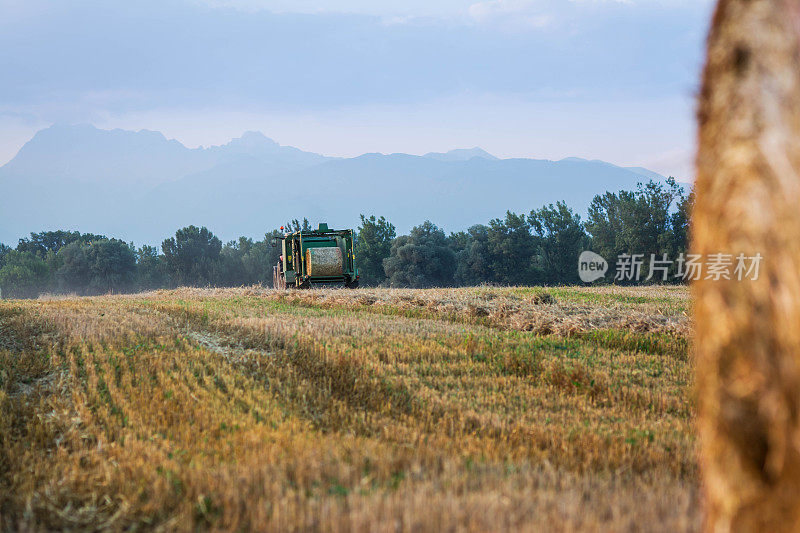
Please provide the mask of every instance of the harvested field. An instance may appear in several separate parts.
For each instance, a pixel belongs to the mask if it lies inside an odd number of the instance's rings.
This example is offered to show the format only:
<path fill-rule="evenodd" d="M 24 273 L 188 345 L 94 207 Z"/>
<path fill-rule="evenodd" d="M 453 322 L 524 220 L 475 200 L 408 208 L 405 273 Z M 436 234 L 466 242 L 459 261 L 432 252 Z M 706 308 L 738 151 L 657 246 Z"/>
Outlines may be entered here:
<path fill-rule="evenodd" d="M 697 530 L 701 522 L 692 426 L 692 363 L 689 354 L 688 292 L 683 288 L 494 288 L 415 290 L 344 290 L 274 291 L 255 287 L 238 289 L 183 289 L 134 295 L 23 301 L 0 300 L 0 526 L 4 529 L 201 529 L 434 531 L 445 530 Z"/>

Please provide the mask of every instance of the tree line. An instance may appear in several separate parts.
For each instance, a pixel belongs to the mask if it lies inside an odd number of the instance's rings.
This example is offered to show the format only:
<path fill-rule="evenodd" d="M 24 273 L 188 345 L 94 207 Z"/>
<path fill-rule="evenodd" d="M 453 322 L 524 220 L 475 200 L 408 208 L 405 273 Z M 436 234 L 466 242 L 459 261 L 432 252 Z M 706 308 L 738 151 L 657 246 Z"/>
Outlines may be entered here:
<path fill-rule="evenodd" d="M 593 250 L 611 261 L 622 253 L 677 255 L 686 251 L 691 196 L 671 178 L 664 183 L 651 181 L 631 191 L 607 192 L 594 198 L 585 221 L 562 201 L 523 213 L 508 212 L 503 217 L 448 235 L 429 220 L 417 226 L 406 235 L 397 236 L 395 227 L 383 217 L 363 216 L 356 233 L 355 254 L 362 285 L 404 287 L 463 286 L 491 283 L 504 285 L 579 284 L 577 261 L 582 250 Z M 133 244 L 101 235 L 62 230 L 33 233 L 14 248 L 0 244 L 0 288 L 4 297 L 31 298 L 44 293 L 71 293 L 82 295 L 132 292 L 181 286 L 214 286 L 271 285 L 273 265 L 278 262 L 279 250 L 270 243 L 280 230 L 268 232 L 258 241 L 245 237 L 224 244 L 205 227 L 187 226 L 162 242 L 160 249 L 147 245 L 137 248 Z M 286 224 L 287 231 L 312 228 L 307 219 Z"/>

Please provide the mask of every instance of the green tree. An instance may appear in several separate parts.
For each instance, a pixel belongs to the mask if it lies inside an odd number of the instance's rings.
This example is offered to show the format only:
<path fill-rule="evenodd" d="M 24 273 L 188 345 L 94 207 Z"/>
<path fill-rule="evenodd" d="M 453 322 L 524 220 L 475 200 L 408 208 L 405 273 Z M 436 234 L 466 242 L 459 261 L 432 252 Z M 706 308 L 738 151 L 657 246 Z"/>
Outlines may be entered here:
<path fill-rule="evenodd" d="M 276 230 L 266 234 L 264 240 L 254 242 L 250 248 L 242 257 L 243 266 L 249 283 L 265 285 L 271 285 L 272 281 L 272 270 L 274 265 L 278 263 L 279 252 L 278 248 L 271 245 L 272 239 L 280 233 Z"/>
<path fill-rule="evenodd" d="M 45 261 L 33 253 L 10 250 L 4 254 L 4 263 L 0 271 L 0 287 L 3 297 L 10 298 L 36 298 L 46 287 L 49 276 L 49 270 Z"/>
<path fill-rule="evenodd" d="M 253 240 L 245 237 L 241 237 L 236 241 L 230 241 L 223 246 L 220 255 L 220 276 L 219 283 L 226 286 L 239 286 L 253 284 L 244 268 L 243 258 L 253 247 Z"/>
<path fill-rule="evenodd" d="M 205 227 L 199 228 L 193 225 L 178 230 L 174 238 L 165 239 L 162 244 L 162 251 L 171 276 L 177 285 L 202 286 L 216 283 L 219 276 L 219 262 L 222 242 Z"/>
<path fill-rule="evenodd" d="M 4 264 L 5 258 L 8 253 L 12 250 L 10 247 L 0 243 L 0 267 L 1 269 Z"/>
<path fill-rule="evenodd" d="M 613 265 L 620 254 L 643 254 L 642 280 L 646 277 L 651 254 L 659 258 L 665 253 L 669 254 L 675 242 L 673 227 L 674 218 L 671 212 L 674 201 L 683 199 L 683 188 L 678 185 L 673 178 L 669 178 L 666 183 L 659 183 L 651 180 L 646 184 L 638 184 L 636 191 L 620 191 L 616 194 L 608 192 L 601 196 L 596 196 L 590 206 L 588 219 L 585 226 L 592 238 L 593 249 Z"/>
<path fill-rule="evenodd" d="M 125 292 L 132 289 L 136 268 L 136 255 L 132 246 L 118 239 L 102 239 L 92 241 L 82 247 L 86 250 L 86 256 L 88 261 L 90 277 L 88 287 L 88 292 L 94 294 L 103 294 L 111 292 Z"/>
<path fill-rule="evenodd" d="M 277 231 L 266 234 L 263 241 L 255 241 L 246 237 L 241 237 L 237 240 L 228 242 L 223 248 L 220 255 L 222 276 L 221 283 L 230 286 L 235 286 L 259 284 L 271 284 L 272 278 L 272 268 L 278 261 L 279 251 L 271 245 L 272 238 L 278 235 Z"/>
<path fill-rule="evenodd" d="M 456 254 L 457 265 L 455 273 L 455 284 L 460 285 L 477 285 L 493 280 L 490 261 L 489 246 L 489 227 L 485 225 L 473 225 L 465 232 L 456 233 L 451 235 L 450 240 Z"/>
<path fill-rule="evenodd" d="M 56 255 L 56 260 L 50 262 L 55 266 L 58 265 L 55 274 L 57 286 L 58 290 L 62 292 L 74 292 L 80 294 L 86 294 L 91 278 L 90 262 L 87 252 L 87 247 L 82 243 L 78 241 L 74 241 L 61 248 Z"/>
<path fill-rule="evenodd" d="M 677 207 L 675 211 L 671 216 L 672 239 L 671 246 L 671 253 L 673 257 L 677 257 L 680 253 L 686 253 L 689 247 L 689 237 L 690 217 L 694 200 L 694 192 L 693 190 L 687 195 L 681 193 L 676 202 Z"/>
<path fill-rule="evenodd" d="M 147 245 L 144 245 L 136 251 L 136 271 L 135 284 L 138 290 L 151 290 L 168 286 L 169 284 L 169 277 L 165 263 L 160 256 L 156 247 Z"/>
<path fill-rule="evenodd" d="M 564 202 L 558 202 L 532 211 L 527 217 L 537 242 L 539 266 L 542 270 L 545 282 L 551 284 L 568 284 L 579 283 L 578 270 L 577 266 L 580 253 L 588 248 L 590 240 L 584 229 L 579 216 L 572 211 Z"/>
<path fill-rule="evenodd" d="M 361 214 L 361 224 L 357 232 L 354 250 L 361 283 L 370 286 L 379 285 L 387 278 L 383 267 L 383 260 L 390 256 L 392 243 L 396 236 L 395 226 L 390 223 L 382 216 L 378 219 L 373 214 L 368 218 Z"/>
<path fill-rule="evenodd" d="M 413 228 L 409 234 L 396 238 L 392 244 L 389 258 L 384 259 L 384 267 L 390 286 L 405 287 L 413 287 L 450 286 L 453 282 L 455 267 L 455 253 L 450 246 L 447 238 L 443 231 L 430 221 L 426 221 L 422 224 Z"/>
<path fill-rule="evenodd" d="M 518 215 L 509 211 L 504 220 L 496 219 L 490 221 L 487 237 L 488 258 L 489 264 L 490 281 L 506 285 L 523 285 L 536 283 L 541 280 L 535 265 L 536 253 L 536 243 L 531 233 L 530 225 L 525 215 Z"/>
<path fill-rule="evenodd" d="M 84 243 L 88 243 L 92 241 L 106 239 L 105 236 L 88 233 L 81 233 L 77 231 L 72 231 L 59 230 L 55 231 L 47 231 L 36 233 L 31 233 L 29 238 L 20 239 L 16 250 L 23 252 L 32 252 L 41 258 L 45 258 L 49 252 L 56 253 L 62 248 L 74 242 Z"/>
<path fill-rule="evenodd" d="M 304 217 L 301 225 L 298 219 L 294 219 L 290 222 L 286 224 L 285 229 L 286 232 L 311 231 L 312 227 L 308 219 Z"/>

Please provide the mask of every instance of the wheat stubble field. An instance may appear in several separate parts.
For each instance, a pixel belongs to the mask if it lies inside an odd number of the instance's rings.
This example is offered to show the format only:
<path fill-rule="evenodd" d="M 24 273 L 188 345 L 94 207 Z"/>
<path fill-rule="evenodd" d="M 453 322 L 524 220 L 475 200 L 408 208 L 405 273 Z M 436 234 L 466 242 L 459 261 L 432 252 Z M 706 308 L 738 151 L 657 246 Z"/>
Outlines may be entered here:
<path fill-rule="evenodd" d="M 686 288 L 480 288 L 467 289 L 274 291 L 267 289 L 183 289 L 126 296 L 0 301 L 0 529 L 96 529 L 393 531 L 612 530 L 696 530 L 701 522 L 693 429 L 692 364 L 688 349 L 690 300 Z"/>

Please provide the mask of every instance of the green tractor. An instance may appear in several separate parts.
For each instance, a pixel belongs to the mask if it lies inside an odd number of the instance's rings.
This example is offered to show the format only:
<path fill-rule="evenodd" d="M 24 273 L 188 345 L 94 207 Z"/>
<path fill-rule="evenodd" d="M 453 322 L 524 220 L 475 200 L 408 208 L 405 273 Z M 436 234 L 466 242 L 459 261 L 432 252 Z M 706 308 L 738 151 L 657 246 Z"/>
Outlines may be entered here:
<path fill-rule="evenodd" d="M 278 264 L 273 267 L 273 287 L 277 289 L 296 288 L 309 288 L 313 285 L 335 285 L 351 288 L 357 288 L 359 278 L 355 263 L 353 248 L 353 230 L 330 230 L 326 223 L 320 223 L 318 230 L 305 230 L 286 233 L 273 239 L 273 246 L 280 246 L 280 258 Z"/>

